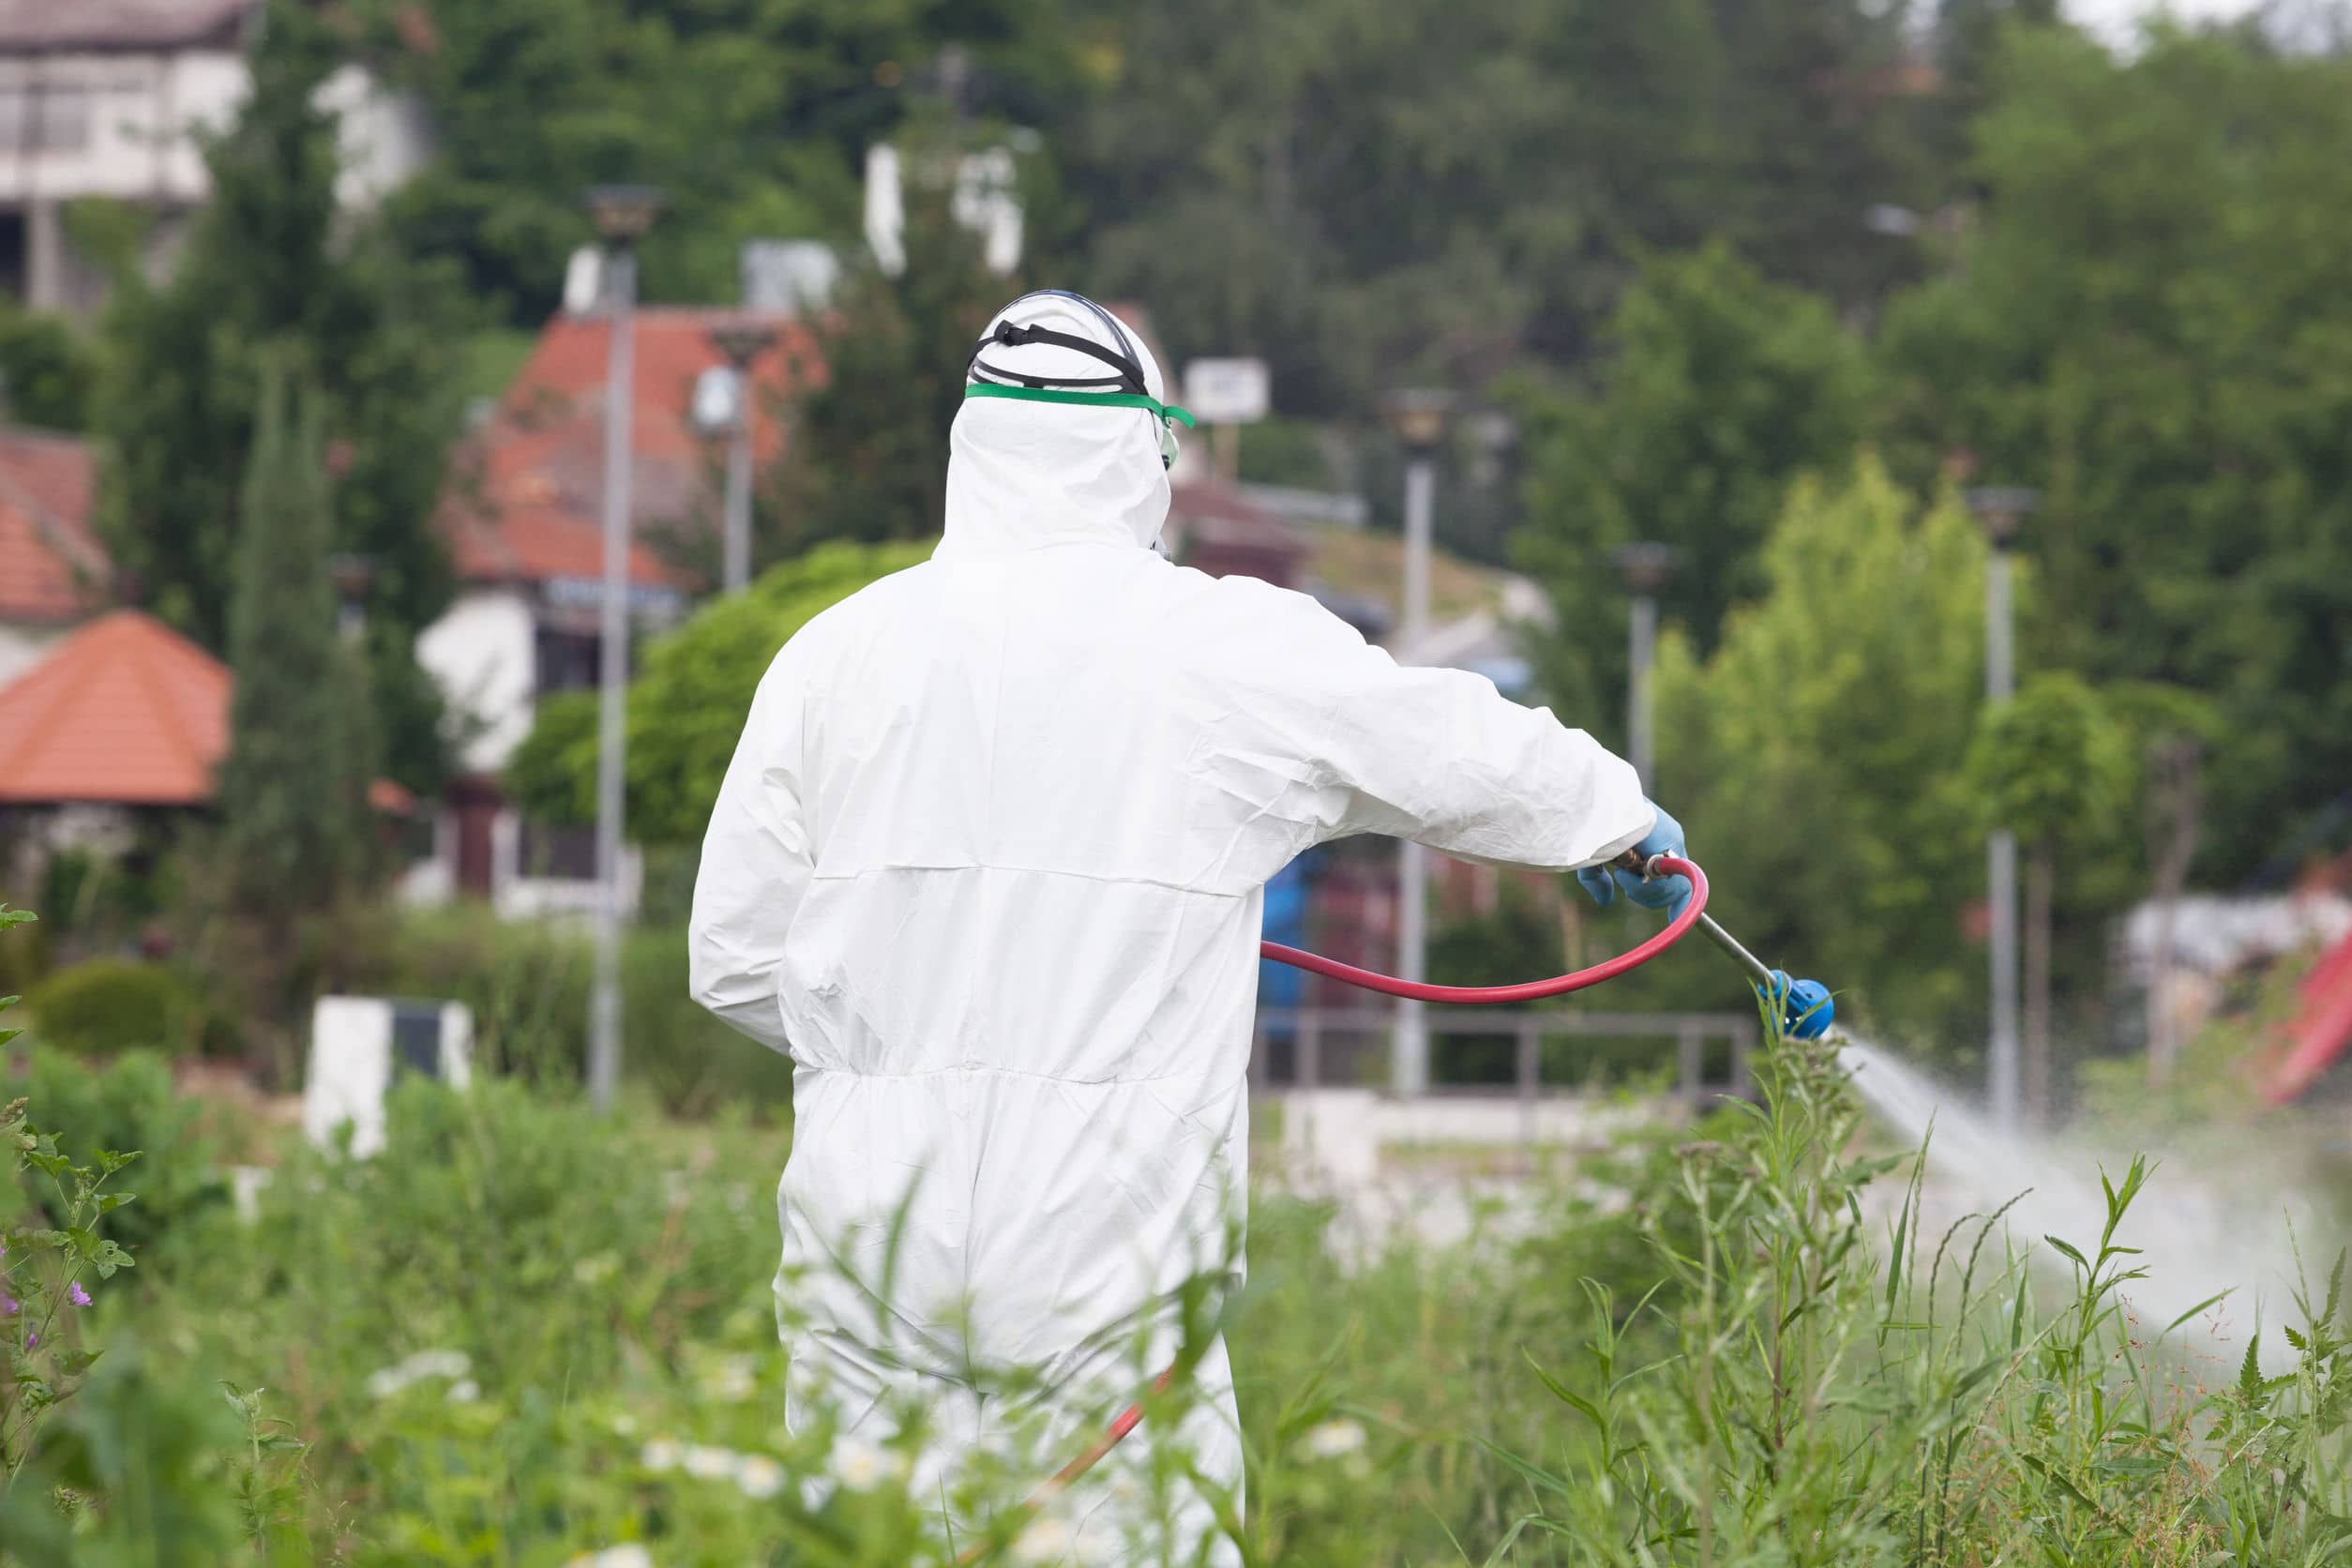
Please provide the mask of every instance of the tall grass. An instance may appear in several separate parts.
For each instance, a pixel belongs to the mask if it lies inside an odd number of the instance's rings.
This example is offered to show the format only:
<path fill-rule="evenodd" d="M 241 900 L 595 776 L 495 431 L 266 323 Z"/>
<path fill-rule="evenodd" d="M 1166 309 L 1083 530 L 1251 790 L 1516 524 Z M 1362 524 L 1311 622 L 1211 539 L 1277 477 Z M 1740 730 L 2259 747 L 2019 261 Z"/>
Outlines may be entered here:
<path fill-rule="evenodd" d="M 2113 1183 L 2100 1235 L 2012 1239 L 1997 1214 L 1922 1234 L 1919 1161 L 1857 1156 L 1859 1111 L 1828 1051 L 1790 1041 L 1761 1062 L 1759 1102 L 1727 1107 L 1684 1136 L 1630 1144 L 1553 1194 L 1533 1234 L 1434 1249 L 1407 1241 L 1344 1269 L 1326 1244 L 1327 1207 L 1263 1195 L 1250 1234 L 1251 1284 L 1228 1313 L 1250 1466 L 1247 1515 L 1228 1519 L 1245 1562 L 1268 1564 L 2318 1564 L 2347 1549 L 2340 1269 L 2276 1330 L 2297 1357 L 2291 1373 L 2266 1378 L 2256 1348 L 2211 1371 L 2130 1304 L 2144 1259 L 2114 1240 L 2151 1176 L 2136 1163 Z M 902 1462 L 778 1427 L 786 1366 L 773 1330 L 774 1184 L 790 1133 L 745 1119 L 677 1123 L 643 1101 L 604 1119 L 556 1085 L 490 1078 L 466 1096 L 415 1083 L 395 1095 L 384 1153 L 358 1164 L 289 1146 L 253 1219 L 218 1199 L 158 1210 L 138 1258 L 76 1320 L 101 1361 L 0 1508 L 122 1545 L 80 1560 L 197 1561 L 157 1545 L 153 1520 L 269 1562 L 564 1564 L 632 1545 L 659 1563 L 930 1564 L 1061 1560 L 1018 1505 L 1033 1477 L 1006 1472 L 960 1500 L 989 1523 L 951 1536 Z M 1887 1233 L 1862 1199 L 1880 1181 L 1907 1182 Z M 161 1114 L 119 1121 L 123 1089 L 58 1101 L 117 1107 L 114 1124 L 172 1125 Z M 202 1157 L 195 1146 L 149 1149 L 139 1168 Z M 1154 1408 L 1141 1444 L 1181 1415 L 1181 1397 Z"/>
<path fill-rule="evenodd" d="M 2133 1314 L 2130 1287 L 2154 1266 L 2115 1238 L 2150 1177 L 2143 1160 L 2104 1184 L 2106 1214 L 2100 1235 L 2013 1242 L 1998 1213 L 1969 1216 L 1931 1240 L 1920 1231 L 1922 1158 L 1850 1158 L 1860 1114 L 1830 1048 L 1790 1040 L 1769 1056 L 1759 1105 L 1740 1107 L 1732 1133 L 1680 1150 L 1671 1190 L 1652 1196 L 1644 1229 L 1666 1274 L 1643 1299 L 1626 1304 L 1602 1280 L 1584 1281 L 1592 1317 L 1578 1380 L 1530 1361 L 1530 1372 L 1557 1397 L 1566 1425 L 1545 1450 L 1496 1451 L 1524 1478 L 1528 1506 L 1482 1560 L 1639 1564 L 2318 1563 L 2352 1547 L 2344 1435 L 2347 1346 L 2341 1328 L 2341 1258 L 2317 1303 L 2299 1292 L 2299 1323 L 2280 1328 L 2299 1359 L 2291 1374 L 2265 1378 L 2255 1337 L 2223 1387 L 2202 1386 L 2198 1352 L 2172 1335 L 2214 1302 L 2154 1330 Z M 1910 1181 L 1883 1246 L 1863 1217 L 1863 1186 L 1907 1168 Z"/>

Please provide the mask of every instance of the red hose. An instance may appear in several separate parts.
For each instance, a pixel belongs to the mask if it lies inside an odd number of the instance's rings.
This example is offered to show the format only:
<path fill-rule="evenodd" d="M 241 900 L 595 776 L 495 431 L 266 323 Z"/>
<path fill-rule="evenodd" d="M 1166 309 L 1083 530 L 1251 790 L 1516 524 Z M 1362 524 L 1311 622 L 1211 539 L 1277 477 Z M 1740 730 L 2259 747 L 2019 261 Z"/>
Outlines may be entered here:
<path fill-rule="evenodd" d="M 1261 942 L 1261 957 L 1370 990 L 1410 1000 L 1455 1004 L 1503 1004 L 1539 1000 L 1575 992 L 1622 975 L 1659 956 L 1681 939 L 1702 916 L 1709 897 L 1708 879 L 1697 865 L 1681 856 L 1661 855 L 1652 863 L 1664 872 L 1690 879 L 1692 894 L 1684 911 L 1665 927 L 1635 948 L 1591 967 L 1549 979 L 1492 987 L 1450 987 L 1410 982 L 1270 942 Z"/>

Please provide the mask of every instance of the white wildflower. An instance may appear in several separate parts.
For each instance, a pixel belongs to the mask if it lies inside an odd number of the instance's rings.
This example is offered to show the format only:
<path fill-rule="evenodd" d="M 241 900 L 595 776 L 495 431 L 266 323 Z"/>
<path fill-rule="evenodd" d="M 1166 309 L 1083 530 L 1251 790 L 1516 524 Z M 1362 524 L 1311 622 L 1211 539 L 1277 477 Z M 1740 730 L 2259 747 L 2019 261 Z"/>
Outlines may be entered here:
<path fill-rule="evenodd" d="M 688 1445 L 683 1450 L 682 1466 L 687 1474 L 700 1480 L 716 1480 L 731 1478 L 737 1458 L 732 1451 L 723 1448 L 700 1445 Z"/>
<path fill-rule="evenodd" d="M 741 1402 L 751 1397 L 756 1391 L 755 1363 L 750 1356 L 735 1355 L 722 1358 L 707 1369 L 702 1379 L 703 1391 L 712 1398 L 731 1402 Z"/>
<path fill-rule="evenodd" d="M 645 1469 L 659 1471 L 676 1468 L 681 1461 L 682 1452 L 679 1444 L 668 1438 L 658 1438 L 644 1444 L 641 1452 L 641 1463 Z"/>
<path fill-rule="evenodd" d="M 828 1469 L 846 1486 L 858 1491 L 869 1490 L 880 1483 L 884 1474 L 885 1457 L 882 1451 L 863 1440 L 844 1435 L 835 1440 L 829 1458 Z"/>
<path fill-rule="evenodd" d="M 634 1417 L 626 1411 L 616 1411 L 609 1417 L 608 1424 L 611 1431 L 620 1436 L 625 1437 L 633 1436 L 637 1429 L 637 1423 Z"/>
<path fill-rule="evenodd" d="M 464 1379 L 470 1368 L 470 1359 L 460 1350 L 426 1350 L 416 1352 L 391 1366 L 380 1369 L 369 1377 L 367 1386 L 370 1395 L 380 1399 L 396 1395 L 419 1380 L 434 1377 L 455 1380 Z"/>
<path fill-rule="evenodd" d="M 570 1560 L 565 1568 L 655 1568 L 655 1560 L 648 1549 L 639 1545 L 627 1544 L 577 1556 Z"/>
<path fill-rule="evenodd" d="M 734 1471 L 735 1484 L 746 1496 L 755 1500 L 765 1500 L 777 1496 L 785 1485 L 787 1474 L 783 1466 L 766 1455 L 743 1455 L 737 1456 Z"/>
<path fill-rule="evenodd" d="M 1366 1435 L 1361 1425 L 1352 1420 L 1341 1419 L 1322 1424 L 1309 1430 L 1303 1440 L 1310 1456 L 1320 1459 L 1338 1458 L 1360 1452 L 1366 1444 Z"/>
<path fill-rule="evenodd" d="M 605 1251 L 580 1259 L 575 1264 L 572 1271 L 576 1282 L 585 1287 L 593 1287 L 611 1277 L 620 1268 L 620 1259 L 613 1252 Z"/>
<path fill-rule="evenodd" d="M 476 1382 L 468 1377 L 453 1382 L 446 1393 L 447 1401 L 452 1404 L 464 1404 L 472 1402 L 478 1398 L 480 1391 Z"/>
<path fill-rule="evenodd" d="M 1048 1564 L 1061 1562 L 1067 1557 L 1073 1545 L 1073 1534 L 1068 1525 L 1059 1518 L 1049 1515 L 1042 1515 L 1030 1523 L 1014 1541 L 1011 1550 L 1013 1561 L 1030 1564 Z"/>

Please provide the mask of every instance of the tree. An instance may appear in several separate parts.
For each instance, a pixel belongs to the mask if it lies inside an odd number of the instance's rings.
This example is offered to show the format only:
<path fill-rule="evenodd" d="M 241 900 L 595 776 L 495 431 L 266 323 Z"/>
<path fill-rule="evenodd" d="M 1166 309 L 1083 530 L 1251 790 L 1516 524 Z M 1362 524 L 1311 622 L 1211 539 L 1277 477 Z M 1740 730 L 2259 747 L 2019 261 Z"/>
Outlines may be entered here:
<path fill-rule="evenodd" d="M 2138 775 L 2128 732 L 2098 693 L 2076 675 L 2054 671 L 2034 676 L 2010 701 L 1985 710 L 1968 764 L 1974 789 L 1983 804 L 1988 824 L 2014 832 L 2027 848 L 2022 1098 L 2028 1123 L 2041 1123 L 2050 1111 L 2053 918 L 2057 863 L 2062 848 L 2072 846 L 2091 853 L 2129 841 L 2124 830 Z"/>
<path fill-rule="evenodd" d="M 1862 224 L 1871 203 L 1926 203 L 1933 181 L 1913 168 L 1901 7 L 1785 0 L 1728 6 L 1699 0 L 1484 0 L 1480 3 L 1210 0 L 1206 6 L 1097 8 L 1094 88 L 1077 125 L 1052 141 L 1067 188 L 1087 220 L 1079 262 L 1099 291 L 1152 300 L 1175 355 L 1245 353 L 1268 356 L 1285 414 L 1357 418 L 1381 388 L 1430 379 L 1479 390 L 1511 369 L 1571 367 L 1591 354 L 1597 330 L 1645 254 L 1685 249 L 1719 234 L 1781 280 L 1827 290 L 1840 307 L 1868 305 L 1913 264 Z"/>
<path fill-rule="evenodd" d="M 416 251 L 459 262 L 477 293 L 519 324 L 534 325 L 556 306 L 567 252 L 593 239 L 579 202 L 587 186 L 618 179 L 656 184 L 666 192 L 667 213 L 643 248 L 648 297 L 702 302 L 734 295 L 741 245 L 755 238 L 821 237 L 847 244 L 858 234 L 861 164 L 869 143 L 892 136 L 915 107 L 948 94 L 1015 93 L 1026 107 L 1068 99 L 1063 8 L 1045 0 L 904 0 L 855 6 L 830 0 L 699 0 L 691 5 L 614 0 L 369 0 L 370 42 L 387 72 L 419 94 L 436 127 L 436 161 L 391 203 L 399 230 Z M 970 65 L 958 85 L 922 67 L 957 44 Z"/>
<path fill-rule="evenodd" d="M 947 432 L 962 401 L 965 371 L 988 321 L 1020 287 L 988 271 L 977 237 L 951 220 L 948 192 L 910 181 L 906 270 L 894 279 L 868 264 L 848 279 L 818 337 L 825 378 L 789 410 L 792 455 L 779 482 L 783 544 L 793 551 L 823 540 L 846 538 L 868 543 L 933 536 L 943 526 Z"/>
<path fill-rule="evenodd" d="M 1613 353 L 1593 393 L 1540 400 L 1531 411 L 1520 563 L 1545 583 L 1558 611 L 1558 629 L 1538 645 L 1546 689 L 1578 723 L 1600 730 L 1621 724 L 1626 677 L 1624 590 L 1612 558 L 1617 548 L 1638 539 L 1665 542 L 1679 553 L 1679 565 L 1661 601 L 1666 618 L 1683 627 L 1702 658 L 1713 650 L 1726 614 L 1764 587 L 1759 553 L 1791 480 L 1807 471 L 1834 475 L 1847 466 L 1864 429 L 1866 388 L 1862 350 L 1818 299 L 1769 281 L 1720 244 L 1696 253 L 1654 262 L 1621 299 L 1607 333 Z"/>
<path fill-rule="evenodd" d="M 631 838 L 654 846 L 699 844 L 759 682 L 777 650 L 808 620 L 867 583 L 927 559 L 930 545 L 922 541 L 866 547 L 831 543 L 763 574 L 743 594 L 713 602 L 646 651 L 641 673 L 629 688 L 627 716 L 627 818 Z M 527 815 L 543 822 L 582 823 L 594 821 L 598 716 L 594 693 L 573 693 L 541 703 L 533 729 L 508 762 L 505 784 Z"/>
<path fill-rule="evenodd" d="M 323 550 L 366 558 L 374 568 L 367 607 L 379 630 L 378 684 L 415 700 L 426 683 L 411 656 L 411 637 L 445 607 L 453 583 L 445 550 L 430 525 L 458 415 L 454 324 L 461 316 L 442 274 L 400 262 L 378 226 L 353 227 L 338 211 L 336 122 L 317 105 L 317 89 L 339 59 L 337 39 L 309 7 L 274 0 L 253 57 L 254 89 L 234 127 L 206 150 L 215 189 L 168 284 L 152 287 L 131 270 L 118 275 L 96 423 L 103 458 L 100 522 L 120 568 L 158 615 L 214 650 L 227 644 L 241 492 L 252 458 L 265 357 L 292 354 L 314 393 L 337 473 L 331 530 Z M 409 751 L 393 760 L 403 781 L 430 788 L 440 759 Z"/>
<path fill-rule="evenodd" d="M 1935 9 L 1935 57 L 1944 81 L 1944 92 L 1936 111 L 1933 137 L 1948 166 L 1965 169 L 1968 128 L 1995 99 L 2005 33 L 2010 28 L 2056 25 L 2060 20 L 2058 0 L 1937 0 Z"/>
<path fill-rule="evenodd" d="M 1961 917 L 1982 884 L 1981 830 L 1963 771 L 1982 690 L 1983 539 L 1965 512 L 1946 499 L 1925 509 L 1893 485 L 1874 460 L 1842 482 L 1799 481 L 1760 555 L 1765 594 L 1727 617 L 1716 651 L 1703 658 L 1686 632 L 1665 637 L 1656 673 L 1659 796 L 1689 829 L 1695 856 L 1711 870 L 1718 913 L 1756 951 L 1790 969 L 1819 972 L 1839 994 L 1840 1016 L 1947 1041 L 1971 1037 L 1984 1017 Z M 1687 1008 L 1702 995 L 1698 972 L 1727 1005 L 1740 998 L 1711 959 L 1703 970 L 1666 965 L 1657 984 Z"/>
<path fill-rule="evenodd" d="M 2179 897 L 2185 888 L 2202 830 L 2204 758 L 2223 728 L 2212 703 L 2190 692 L 2156 684 L 2129 684 L 2114 688 L 2109 698 L 2118 718 L 2130 734 L 2140 763 L 2142 821 L 2149 899 L 2156 911 L 2146 1003 L 2148 1080 L 2152 1087 L 2164 1088 L 2177 1064 L 2182 1043 L 2169 991 Z"/>
<path fill-rule="evenodd" d="M 1881 340 L 1887 450 L 1904 473 L 1920 479 L 1954 450 L 1971 453 L 1980 482 L 2040 486 L 2044 505 L 2024 540 L 2046 591 L 2024 626 L 2028 664 L 2074 670 L 2099 686 L 2155 680 L 2204 695 L 2231 716 L 2206 769 L 2204 875 L 2240 877 L 2343 802 L 2352 772 L 2352 690 L 2344 656 L 2352 596 L 2352 296 L 2341 285 L 2352 220 L 2352 59 L 2284 54 L 2235 37 L 2161 34 L 2129 62 L 2062 28 L 2009 31 L 1997 103 L 1977 128 L 1977 172 L 1988 195 L 1982 222 L 1962 242 L 1958 268 L 1892 307 Z"/>
<path fill-rule="evenodd" d="M 327 563 L 329 511 L 321 399 L 282 369 L 290 354 L 265 369 L 235 548 L 229 662 L 234 679 L 229 748 L 216 783 L 220 821 L 220 866 L 226 907 L 244 932 L 258 1022 L 267 1033 L 286 1003 L 303 924 L 338 907 L 369 869 L 371 828 L 366 795 L 373 774 L 364 671 L 338 633 L 338 603 Z M 291 1073 L 291 1059 L 277 1063 L 281 1078 Z"/>
<path fill-rule="evenodd" d="M 8 420 L 56 430 L 78 431 L 86 426 L 96 371 L 96 353 L 85 333 L 63 318 L 23 312 L 0 305 L 0 408 Z"/>

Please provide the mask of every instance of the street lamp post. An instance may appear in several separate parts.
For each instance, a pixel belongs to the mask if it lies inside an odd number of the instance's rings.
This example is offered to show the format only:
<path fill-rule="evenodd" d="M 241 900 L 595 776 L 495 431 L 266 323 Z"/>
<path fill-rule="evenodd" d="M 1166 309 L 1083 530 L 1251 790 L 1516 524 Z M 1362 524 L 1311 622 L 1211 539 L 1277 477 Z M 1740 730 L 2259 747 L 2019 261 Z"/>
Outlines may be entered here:
<path fill-rule="evenodd" d="M 1428 632 L 1436 458 L 1459 400 L 1452 392 L 1408 389 L 1386 398 L 1382 412 L 1406 450 L 1404 584 L 1398 651 L 1406 663 L 1419 661 Z M 1400 847 L 1398 881 L 1398 972 L 1409 982 L 1426 979 L 1427 851 L 1418 842 L 1405 840 Z M 1429 1044 L 1425 1003 L 1406 999 L 1399 1003 L 1393 1045 L 1393 1085 L 1397 1093 L 1410 1096 L 1425 1093 L 1429 1084 Z"/>
<path fill-rule="evenodd" d="M 596 858 L 598 890 L 588 1078 L 591 1101 L 599 1110 L 610 1107 L 617 1087 L 622 1048 L 619 963 L 622 918 L 621 865 L 624 840 L 625 709 L 628 662 L 628 558 L 632 478 L 633 314 L 636 290 L 636 245 L 649 229 L 661 204 L 658 192 L 644 186 L 610 186 L 589 192 L 588 212 L 607 248 L 607 308 L 610 333 L 606 395 L 603 516 L 603 582 L 599 646 L 600 707 Z"/>
<path fill-rule="evenodd" d="M 711 341 L 728 360 L 734 375 L 734 402 L 730 426 L 724 520 L 723 592 L 730 596 L 746 589 L 750 578 L 755 400 L 750 366 L 777 338 L 776 328 L 768 323 L 742 319 L 723 324 L 710 331 Z"/>
<path fill-rule="evenodd" d="M 1614 558 L 1632 595 L 1629 631 L 1628 719 L 1629 759 L 1646 793 L 1651 789 L 1654 742 L 1651 685 L 1657 625 L 1657 597 L 1670 578 L 1676 557 L 1672 548 L 1658 542 L 1639 542 L 1619 549 Z"/>
<path fill-rule="evenodd" d="M 2018 1125 L 2021 1103 L 2016 839 L 2013 831 L 1998 827 L 1989 836 L 1987 851 L 1992 1010 L 1988 1096 L 1996 1126 L 2012 1131 Z M 2013 486 L 1966 490 L 1963 501 L 1985 531 L 1992 547 L 1987 557 L 1986 609 L 1986 695 L 1989 705 L 2008 701 L 2014 690 L 2011 550 L 2019 525 L 2039 505 L 2038 492 Z"/>

